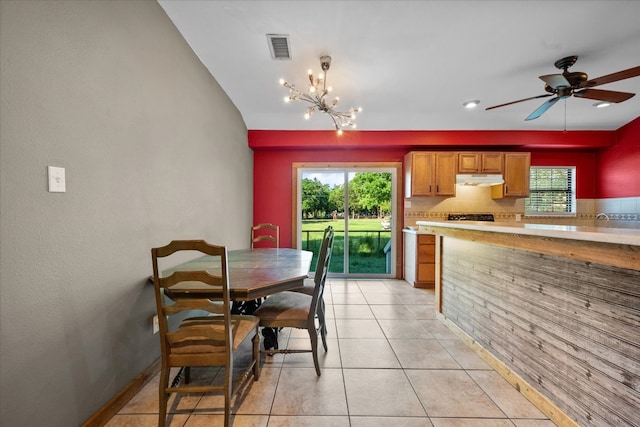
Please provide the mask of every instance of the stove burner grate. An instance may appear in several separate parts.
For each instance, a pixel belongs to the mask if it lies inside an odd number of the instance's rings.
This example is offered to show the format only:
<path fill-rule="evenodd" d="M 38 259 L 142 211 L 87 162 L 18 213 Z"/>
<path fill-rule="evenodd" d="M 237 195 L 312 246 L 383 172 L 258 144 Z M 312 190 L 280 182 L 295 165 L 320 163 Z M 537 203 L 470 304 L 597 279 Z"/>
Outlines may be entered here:
<path fill-rule="evenodd" d="M 494 222 L 494 215 L 486 213 L 457 213 L 455 214 L 448 214 L 447 220 L 452 221 L 487 221 Z"/>

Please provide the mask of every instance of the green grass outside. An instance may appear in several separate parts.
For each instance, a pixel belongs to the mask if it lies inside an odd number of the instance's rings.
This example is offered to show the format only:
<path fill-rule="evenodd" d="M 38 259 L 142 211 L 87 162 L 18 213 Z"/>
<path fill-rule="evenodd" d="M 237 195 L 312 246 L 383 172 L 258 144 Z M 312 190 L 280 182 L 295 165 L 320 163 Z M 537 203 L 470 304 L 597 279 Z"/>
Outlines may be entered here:
<path fill-rule="evenodd" d="M 391 232 L 382 228 L 380 219 L 349 219 L 349 266 L 348 273 L 355 274 L 386 274 L 386 255 L 383 250 L 391 237 Z M 329 272 L 344 273 L 344 219 L 339 219 L 335 221 L 329 219 L 323 220 L 302 220 L 302 249 L 313 251 L 314 255 L 312 266 L 316 265 L 316 258 L 325 228 L 330 225 L 335 229 L 335 233 L 332 257 Z"/>

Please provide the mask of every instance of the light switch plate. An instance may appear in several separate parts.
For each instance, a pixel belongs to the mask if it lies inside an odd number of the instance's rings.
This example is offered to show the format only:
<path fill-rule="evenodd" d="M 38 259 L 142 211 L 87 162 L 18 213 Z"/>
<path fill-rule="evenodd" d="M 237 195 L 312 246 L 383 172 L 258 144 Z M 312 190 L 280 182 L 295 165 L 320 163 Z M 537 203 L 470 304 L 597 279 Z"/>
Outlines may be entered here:
<path fill-rule="evenodd" d="M 48 182 L 49 192 L 66 192 L 65 172 L 65 168 L 60 167 L 48 166 Z"/>

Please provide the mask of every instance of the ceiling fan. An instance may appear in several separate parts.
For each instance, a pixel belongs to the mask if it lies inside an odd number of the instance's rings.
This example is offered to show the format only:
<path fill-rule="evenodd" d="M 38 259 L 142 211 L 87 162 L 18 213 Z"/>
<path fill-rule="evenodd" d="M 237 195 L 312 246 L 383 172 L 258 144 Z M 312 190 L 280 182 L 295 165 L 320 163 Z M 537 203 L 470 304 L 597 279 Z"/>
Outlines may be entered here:
<path fill-rule="evenodd" d="M 556 68 L 563 70 L 562 74 L 552 74 L 539 76 L 545 83 L 545 89 L 548 93 L 486 108 L 488 110 L 506 106 L 525 101 L 557 95 L 548 100 L 529 115 L 525 120 L 528 121 L 538 118 L 558 101 L 572 96 L 614 103 L 619 103 L 627 100 L 634 96 L 634 93 L 594 89 L 593 87 L 634 77 L 640 76 L 640 66 L 617 72 L 589 80 L 587 74 L 583 72 L 569 72 L 568 70 L 577 60 L 579 56 L 569 56 L 554 62 Z"/>

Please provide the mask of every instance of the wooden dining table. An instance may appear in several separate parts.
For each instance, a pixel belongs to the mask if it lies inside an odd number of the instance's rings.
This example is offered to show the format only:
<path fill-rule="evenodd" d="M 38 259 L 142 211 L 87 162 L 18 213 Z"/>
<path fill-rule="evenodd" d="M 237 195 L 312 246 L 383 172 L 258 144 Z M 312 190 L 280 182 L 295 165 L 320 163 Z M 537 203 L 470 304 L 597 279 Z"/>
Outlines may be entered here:
<path fill-rule="evenodd" d="M 313 253 L 309 251 L 286 248 L 256 248 L 252 249 L 228 250 L 227 256 L 230 298 L 235 301 L 245 301 L 254 300 L 302 286 L 309 273 Z M 184 270 L 205 270 L 215 274 L 219 269 L 219 263 L 211 256 L 203 256 L 162 271 L 164 277 L 175 271 Z M 194 284 L 193 286 L 185 285 L 171 287 L 171 296 L 184 298 L 188 297 L 195 298 L 212 296 L 211 290 L 203 289 L 201 285 Z"/>

